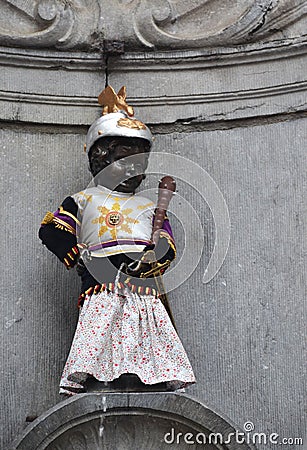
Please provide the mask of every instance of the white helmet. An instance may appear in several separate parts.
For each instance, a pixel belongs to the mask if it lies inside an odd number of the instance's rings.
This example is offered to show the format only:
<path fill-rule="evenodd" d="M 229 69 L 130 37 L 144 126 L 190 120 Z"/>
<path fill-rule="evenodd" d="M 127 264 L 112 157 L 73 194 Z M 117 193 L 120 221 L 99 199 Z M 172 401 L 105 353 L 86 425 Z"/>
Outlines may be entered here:
<path fill-rule="evenodd" d="M 90 127 L 87 133 L 85 151 L 89 154 L 90 149 L 97 140 L 103 137 L 108 137 L 112 136 L 141 138 L 149 142 L 150 146 L 152 145 L 153 139 L 152 135 L 149 129 L 145 124 L 138 120 L 133 115 L 133 108 L 127 105 L 125 101 L 126 97 L 126 90 L 123 86 L 117 95 L 109 85 L 98 97 L 99 102 L 103 107 L 103 115 L 94 122 Z"/>

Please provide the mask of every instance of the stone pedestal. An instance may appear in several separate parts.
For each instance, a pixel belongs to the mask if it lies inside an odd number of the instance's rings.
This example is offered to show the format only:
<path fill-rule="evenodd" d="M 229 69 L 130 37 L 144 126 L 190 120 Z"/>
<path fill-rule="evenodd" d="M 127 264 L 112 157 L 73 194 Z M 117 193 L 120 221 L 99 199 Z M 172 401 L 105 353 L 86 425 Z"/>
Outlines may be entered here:
<path fill-rule="evenodd" d="M 33 422 L 13 444 L 10 450 L 101 450 L 105 449 L 112 450 L 153 450 L 173 448 L 188 449 L 221 449 L 238 450 L 238 444 L 235 437 L 238 430 L 229 421 L 196 400 L 184 395 L 172 393 L 92 393 L 90 394 L 80 394 L 73 398 L 62 402 L 45 413 Z M 255 448 L 252 444 L 242 443 L 239 450 L 250 450 Z"/>

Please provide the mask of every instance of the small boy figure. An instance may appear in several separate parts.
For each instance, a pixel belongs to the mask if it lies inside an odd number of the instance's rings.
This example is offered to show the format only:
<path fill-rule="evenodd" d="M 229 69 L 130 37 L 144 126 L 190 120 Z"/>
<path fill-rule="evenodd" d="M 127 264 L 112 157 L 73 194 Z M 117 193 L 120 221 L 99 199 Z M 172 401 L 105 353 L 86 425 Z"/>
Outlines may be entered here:
<path fill-rule="evenodd" d="M 103 107 L 102 116 L 91 125 L 87 135 L 86 151 L 89 159 L 89 167 L 94 179 L 94 186 L 66 198 L 55 213 L 47 212 L 38 234 L 42 241 L 69 269 L 76 266 L 82 282 L 81 293 L 78 302 L 80 313 L 76 331 L 60 383 L 60 393 L 71 395 L 85 391 L 90 379 L 108 384 L 110 389 L 125 374 L 133 374 L 141 386 L 154 385 L 171 390 L 178 389 L 195 382 L 194 374 L 184 349 L 156 289 L 153 278 L 146 277 L 152 266 L 146 259 L 146 252 L 153 247 L 151 237 L 155 211 L 152 201 L 134 193 L 144 178 L 152 143 L 152 135 L 147 126 L 133 117 L 133 110 L 126 102 L 126 92 L 124 86 L 117 95 L 109 85 L 97 98 Z M 161 274 L 175 257 L 176 250 L 169 220 L 165 218 L 155 249 L 156 259 Z"/>

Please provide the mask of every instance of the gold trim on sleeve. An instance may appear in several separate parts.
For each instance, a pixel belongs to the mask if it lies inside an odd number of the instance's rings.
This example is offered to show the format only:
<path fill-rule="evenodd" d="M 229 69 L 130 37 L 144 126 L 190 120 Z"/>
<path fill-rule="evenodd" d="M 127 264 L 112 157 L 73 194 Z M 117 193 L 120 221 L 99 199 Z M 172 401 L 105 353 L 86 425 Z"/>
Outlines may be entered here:
<path fill-rule="evenodd" d="M 53 224 L 54 223 L 56 228 L 67 231 L 74 235 L 76 235 L 76 231 L 75 230 L 71 225 L 62 220 L 57 217 L 56 216 L 53 220 Z"/>
<path fill-rule="evenodd" d="M 177 252 L 174 241 L 172 239 L 170 235 L 165 231 L 161 231 L 160 233 L 160 237 L 162 237 L 166 238 L 168 243 L 174 252 L 174 259 L 176 258 Z"/>
<path fill-rule="evenodd" d="M 62 214 L 66 215 L 70 217 L 80 226 L 81 226 L 81 222 L 71 213 L 65 210 L 64 210 L 62 206 L 60 206 L 59 210 L 60 214 Z"/>
<path fill-rule="evenodd" d="M 54 216 L 54 214 L 52 212 L 48 211 L 45 215 L 41 223 L 41 225 L 46 225 L 53 222 Z"/>

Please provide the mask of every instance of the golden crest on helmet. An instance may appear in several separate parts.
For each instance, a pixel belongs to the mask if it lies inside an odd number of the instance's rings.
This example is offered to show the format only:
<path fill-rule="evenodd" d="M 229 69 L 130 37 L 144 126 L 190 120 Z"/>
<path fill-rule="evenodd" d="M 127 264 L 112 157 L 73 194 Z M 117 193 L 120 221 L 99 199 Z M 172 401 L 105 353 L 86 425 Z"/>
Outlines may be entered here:
<path fill-rule="evenodd" d="M 98 97 L 98 103 L 103 106 L 102 116 L 106 115 L 110 113 L 115 113 L 121 110 L 126 112 L 129 116 L 133 116 L 134 112 L 133 107 L 129 106 L 126 102 L 126 88 L 124 85 L 117 94 L 111 86 L 107 86 L 100 94 Z"/>
<path fill-rule="evenodd" d="M 129 128 L 131 129 L 146 130 L 146 125 L 140 121 L 139 121 L 135 119 L 126 118 L 122 118 L 117 121 L 117 125 L 123 127 Z"/>

